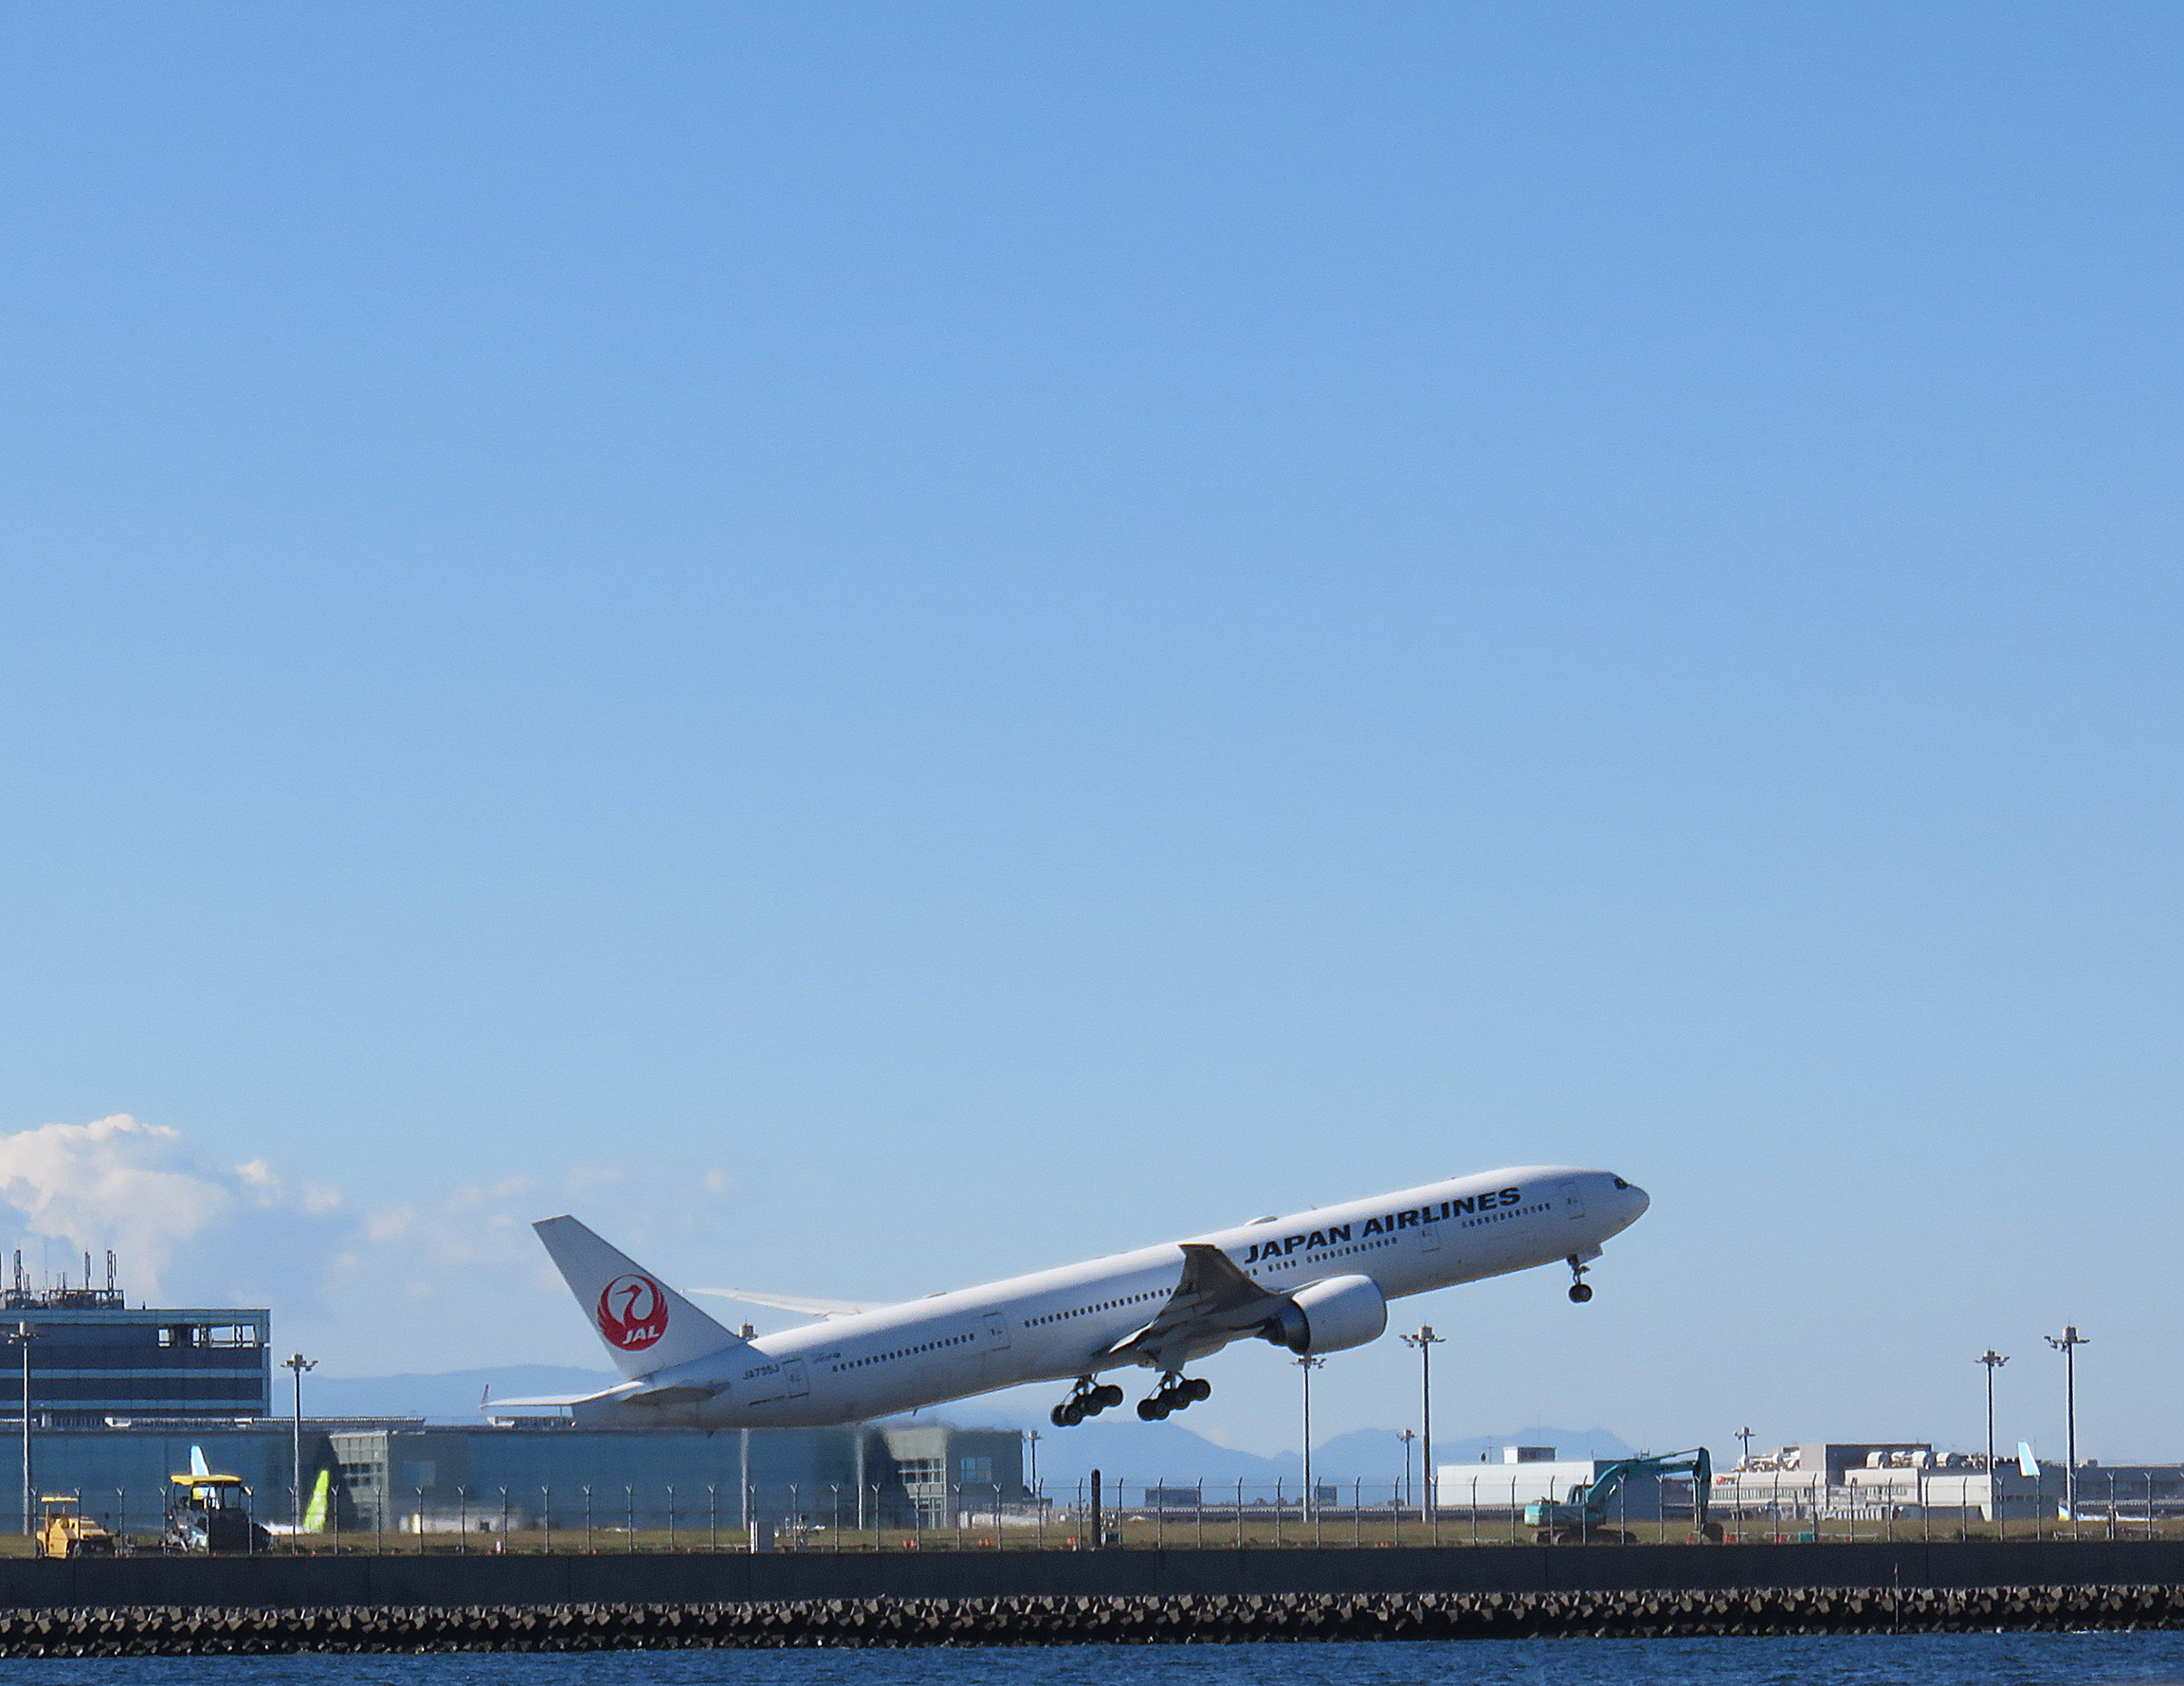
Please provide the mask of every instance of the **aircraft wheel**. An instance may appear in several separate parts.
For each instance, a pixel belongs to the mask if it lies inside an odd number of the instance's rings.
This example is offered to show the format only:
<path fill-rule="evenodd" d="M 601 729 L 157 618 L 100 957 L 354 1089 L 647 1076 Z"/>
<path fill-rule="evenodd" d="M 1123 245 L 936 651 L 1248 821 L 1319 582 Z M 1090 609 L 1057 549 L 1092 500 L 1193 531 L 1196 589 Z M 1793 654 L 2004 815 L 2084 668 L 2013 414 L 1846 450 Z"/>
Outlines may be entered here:
<path fill-rule="evenodd" d="M 1101 1409 L 1119 1406 L 1124 1403 L 1124 1390 L 1118 1385 L 1105 1385 L 1095 1390 L 1095 1397 L 1098 1402 L 1098 1408 Z"/>
<path fill-rule="evenodd" d="M 1188 1400 L 1192 1403 L 1201 1402 L 1209 1398 L 1212 1390 L 1210 1381 L 1203 1378 L 1191 1378 L 1183 1384 L 1183 1390 Z"/>
<path fill-rule="evenodd" d="M 1572 1285 L 1569 1291 L 1569 1297 L 1573 1302 L 1581 1304 L 1590 1301 L 1593 1295 L 1593 1290 L 1589 1284 L 1578 1282 Z"/>
<path fill-rule="evenodd" d="M 1071 1400 L 1054 1407 L 1050 1418 L 1057 1427 L 1073 1427 L 1083 1421 L 1083 1409 L 1077 1401 Z"/>
<path fill-rule="evenodd" d="M 1169 1408 L 1157 1394 L 1139 1401 L 1136 1410 L 1141 1420 L 1150 1423 L 1163 1420 L 1169 1413 Z"/>

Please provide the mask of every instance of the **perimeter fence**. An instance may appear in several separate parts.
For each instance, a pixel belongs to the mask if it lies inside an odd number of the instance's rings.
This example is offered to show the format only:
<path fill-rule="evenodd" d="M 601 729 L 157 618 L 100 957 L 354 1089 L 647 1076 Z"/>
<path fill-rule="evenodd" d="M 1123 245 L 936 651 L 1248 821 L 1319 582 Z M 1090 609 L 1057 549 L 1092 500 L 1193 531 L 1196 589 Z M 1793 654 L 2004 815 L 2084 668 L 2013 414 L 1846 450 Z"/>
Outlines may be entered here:
<path fill-rule="evenodd" d="M 254 1520 L 264 1527 L 253 1549 L 282 1553 L 654 1552 L 1010 1550 L 1119 1549 L 1193 1550 L 1554 1544 L 1674 1544 L 1698 1540 L 1687 1482 L 1625 1488 L 1597 1510 L 1544 1516 L 1534 1503 L 1568 1504 L 1556 1484 L 1491 1470 L 1438 1485 L 1437 1502 L 1423 1503 L 1413 1482 L 1185 1481 L 1098 1475 L 1034 1494 L 994 1483 L 662 1486 L 623 1483 L 349 1492 L 318 1531 L 293 1530 L 294 1495 L 244 1495 Z M 2173 1507 L 2084 1471 L 2075 1518 L 2050 1508 L 1991 1521 L 1975 1506 L 1880 1502 L 1851 1487 L 1718 1494 L 1710 1516 L 1730 1543 L 1788 1544 L 2021 1539 L 2154 1539 L 2184 1536 L 2184 1507 Z M 82 1513 L 104 1523 L 124 1551 L 160 1550 L 166 1495 L 118 1488 L 77 1495 Z"/>

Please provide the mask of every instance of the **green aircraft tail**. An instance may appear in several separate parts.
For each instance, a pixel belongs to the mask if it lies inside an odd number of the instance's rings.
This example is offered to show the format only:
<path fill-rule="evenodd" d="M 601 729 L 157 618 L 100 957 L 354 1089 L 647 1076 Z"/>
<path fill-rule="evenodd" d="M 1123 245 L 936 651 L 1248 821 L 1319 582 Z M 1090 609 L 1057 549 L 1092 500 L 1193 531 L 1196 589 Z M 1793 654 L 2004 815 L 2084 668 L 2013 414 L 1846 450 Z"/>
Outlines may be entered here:
<path fill-rule="evenodd" d="M 322 1468 L 318 1474 L 301 1523 L 302 1529 L 308 1532 L 324 1532 L 327 1526 L 330 1505 L 331 1471 Z"/>

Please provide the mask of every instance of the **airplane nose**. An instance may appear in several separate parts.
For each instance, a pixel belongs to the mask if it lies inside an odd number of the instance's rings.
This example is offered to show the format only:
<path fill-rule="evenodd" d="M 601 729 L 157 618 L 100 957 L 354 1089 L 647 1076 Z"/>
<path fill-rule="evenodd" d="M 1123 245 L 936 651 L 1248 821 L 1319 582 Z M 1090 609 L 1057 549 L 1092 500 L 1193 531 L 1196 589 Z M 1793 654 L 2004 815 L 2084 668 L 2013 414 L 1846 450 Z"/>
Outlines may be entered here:
<path fill-rule="evenodd" d="M 1634 1185 L 1629 1185 L 1627 1190 L 1627 1197 L 1635 1207 L 1634 1215 L 1641 1215 L 1650 1207 L 1650 1197 L 1644 1189 Z"/>

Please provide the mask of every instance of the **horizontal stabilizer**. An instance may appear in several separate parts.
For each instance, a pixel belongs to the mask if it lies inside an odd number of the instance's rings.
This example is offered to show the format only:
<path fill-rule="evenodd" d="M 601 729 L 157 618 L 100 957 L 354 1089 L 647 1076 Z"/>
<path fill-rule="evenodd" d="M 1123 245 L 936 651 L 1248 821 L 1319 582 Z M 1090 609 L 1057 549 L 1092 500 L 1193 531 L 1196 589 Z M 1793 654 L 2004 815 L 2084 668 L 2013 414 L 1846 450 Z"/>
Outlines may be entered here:
<path fill-rule="evenodd" d="M 849 1315 L 880 1309 L 890 1302 L 862 1302 L 807 1296 L 783 1296 L 726 1287 L 689 1289 L 692 1294 L 723 1298 L 748 1304 L 802 1314 L 832 1317 Z"/>
<path fill-rule="evenodd" d="M 642 1389 L 620 1396 L 624 1404 L 655 1407 L 703 1404 L 716 1397 L 720 1389 L 715 1387 L 700 1385 L 674 1385 Z"/>
<path fill-rule="evenodd" d="M 635 1384 L 623 1383 L 592 1393 L 499 1399 L 481 1405 L 480 1410 L 488 1412 L 516 1407 L 533 1408 L 568 1407 L 611 1399 L 626 1398 L 635 1390 Z"/>
<path fill-rule="evenodd" d="M 490 1411 L 517 1408 L 571 1408 L 610 1401 L 632 1405 L 660 1406 L 701 1404 L 719 1395 L 718 1387 L 681 1384 L 650 1387 L 635 1383 L 626 1383 L 587 1395 L 540 1396 L 495 1401 L 481 1409 Z"/>

